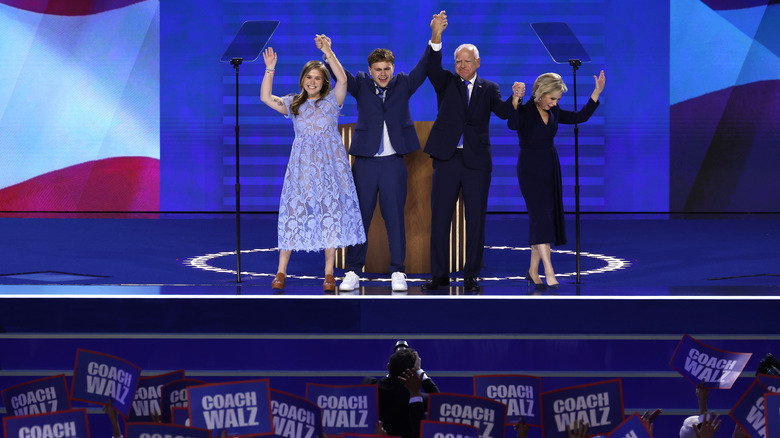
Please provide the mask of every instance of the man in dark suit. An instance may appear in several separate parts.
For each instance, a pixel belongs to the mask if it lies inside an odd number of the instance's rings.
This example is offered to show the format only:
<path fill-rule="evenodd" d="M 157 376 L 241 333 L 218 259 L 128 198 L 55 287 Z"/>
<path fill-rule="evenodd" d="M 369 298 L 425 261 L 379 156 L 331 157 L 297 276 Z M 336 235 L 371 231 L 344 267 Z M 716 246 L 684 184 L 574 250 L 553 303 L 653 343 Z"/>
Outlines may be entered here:
<path fill-rule="evenodd" d="M 426 51 L 409 74 L 401 73 L 394 75 L 394 54 L 388 49 L 375 49 L 368 57 L 369 72 L 359 72 L 354 75 L 347 71 L 348 92 L 357 100 L 357 120 L 349 151 L 355 157 L 352 169 L 364 226 L 367 235 L 378 197 L 381 212 L 387 229 L 390 257 L 389 271 L 391 275 L 393 291 L 407 291 L 404 262 L 406 249 L 404 215 L 404 210 L 407 194 L 407 170 L 403 155 L 421 149 L 409 107 L 410 98 L 425 81 L 428 51 Z M 349 246 L 346 253 L 347 272 L 338 289 L 348 291 L 359 288 L 359 275 L 364 267 L 367 250 L 367 243 Z"/>
<path fill-rule="evenodd" d="M 419 438 L 420 430 L 420 423 L 425 417 L 425 407 L 423 399 L 423 389 L 426 394 L 439 392 L 438 388 L 433 382 L 420 368 L 420 359 L 416 351 L 410 348 L 399 348 L 391 357 L 387 365 L 388 375 L 380 379 L 368 377 L 363 379 L 363 384 L 378 384 L 378 397 L 379 419 L 387 435 L 398 436 L 405 438 Z"/>
<path fill-rule="evenodd" d="M 424 149 L 433 159 L 433 170 L 431 200 L 431 279 L 422 286 L 423 291 L 449 285 L 449 232 L 454 211 L 461 188 L 463 193 L 466 224 L 466 256 L 463 272 L 465 289 L 469 291 L 479 291 L 478 279 L 483 261 L 485 222 L 492 167 L 491 147 L 489 135 L 489 125 L 491 112 L 502 119 L 507 119 L 513 109 L 510 98 L 505 101 L 501 99 L 499 85 L 477 76 L 476 71 L 480 66 L 479 52 L 473 44 L 463 44 L 455 50 L 456 74 L 442 68 L 441 35 L 447 24 L 446 15 L 443 11 L 434 17 L 432 24 L 433 34 L 428 50 L 428 76 L 437 94 L 438 114 Z"/>

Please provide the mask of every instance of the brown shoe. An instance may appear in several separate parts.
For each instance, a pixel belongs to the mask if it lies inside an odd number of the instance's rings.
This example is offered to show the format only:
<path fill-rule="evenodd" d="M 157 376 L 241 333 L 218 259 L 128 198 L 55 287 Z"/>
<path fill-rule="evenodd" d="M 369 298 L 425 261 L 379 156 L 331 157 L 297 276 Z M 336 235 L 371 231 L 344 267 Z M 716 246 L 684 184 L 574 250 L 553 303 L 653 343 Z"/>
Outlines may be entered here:
<path fill-rule="evenodd" d="M 326 274 L 323 286 L 325 292 L 335 292 L 336 285 L 336 281 L 333 275 L 329 274 Z"/>
<path fill-rule="evenodd" d="M 277 290 L 283 290 L 285 285 L 286 274 L 282 273 L 277 273 L 273 281 L 272 282 L 272 289 Z"/>

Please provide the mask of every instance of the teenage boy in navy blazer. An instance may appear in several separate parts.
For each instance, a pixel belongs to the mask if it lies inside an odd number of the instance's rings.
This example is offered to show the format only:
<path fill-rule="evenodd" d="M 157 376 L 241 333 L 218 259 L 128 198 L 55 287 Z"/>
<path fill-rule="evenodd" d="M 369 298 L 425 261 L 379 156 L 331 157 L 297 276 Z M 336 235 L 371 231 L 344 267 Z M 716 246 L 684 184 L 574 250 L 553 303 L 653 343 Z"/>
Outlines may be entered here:
<path fill-rule="evenodd" d="M 394 74 L 394 55 L 389 49 L 377 48 L 368 57 L 369 72 L 359 72 L 354 75 L 347 70 L 348 91 L 357 101 L 357 120 L 349 151 L 354 158 L 352 169 L 364 226 L 367 234 L 378 197 L 381 213 L 386 225 L 390 252 L 390 267 L 392 291 L 407 291 L 404 262 L 406 250 L 404 212 L 407 194 L 407 170 L 403 155 L 419 150 L 420 145 L 409 107 L 410 99 L 416 90 L 425 82 L 429 51 L 426 51 L 409 74 L 402 73 Z M 350 291 L 359 288 L 359 278 L 365 264 L 367 243 L 348 247 L 346 256 L 347 272 L 339 287 L 340 291 Z"/>

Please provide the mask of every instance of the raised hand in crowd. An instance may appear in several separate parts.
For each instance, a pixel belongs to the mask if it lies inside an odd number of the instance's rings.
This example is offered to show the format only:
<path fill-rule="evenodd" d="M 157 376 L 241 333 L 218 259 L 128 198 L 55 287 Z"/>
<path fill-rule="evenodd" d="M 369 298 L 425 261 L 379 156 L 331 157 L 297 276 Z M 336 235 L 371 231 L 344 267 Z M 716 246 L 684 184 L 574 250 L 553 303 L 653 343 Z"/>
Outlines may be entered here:
<path fill-rule="evenodd" d="M 707 402 L 709 393 L 709 388 L 705 386 L 705 381 L 700 381 L 696 388 L 696 394 L 698 402 L 699 410 L 699 414 L 704 414 L 707 412 L 708 408 Z"/>
<path fill-rule="evenodd" d="M 567 424 L 566 430 L 569 438 L 583 438 L 587 437 L 587 434 L 589 426 L 588 423 L 581 420 L 577 420 L 573 425 Z"/>
<path fill-rule="evenodd" d="M 108 402 L 103 406 L 103 410 L 107 415 L 112 425 L 112 429 L 113 437 L 117 438 L 121 438 L 123 436 L 119 425 L 118 418 L 118 414 L 117 409 L 113 408 L 112 399 L 109 398 Z"/>
<path fill-rule="evenodd" d="M 696 434 L 697 438 L 713 438 L 716 432 L 721 425 L 721 421 L 718 415 L 710 413 L 711 414 L 705 414 L 705 417 L 699 428 L 694 429 Z"/>
<path fill-rule="evenodd" d="M 647 409 L 641 417 L 641 421 L 644 423 L 648 430 L 652 433 L 653 427 L 653 421 L 662 413 L 662 409 L 656 409 L 651 413 Z"/>
<path fill-rule="evenodd" d="M 530 428 L 530 426 L 525 423 L 523 418 L 520 418 L 518 423 L 514 425 L 514 428 L 517 434 L 516 437 L 519 438 L 526 438 Z"/>

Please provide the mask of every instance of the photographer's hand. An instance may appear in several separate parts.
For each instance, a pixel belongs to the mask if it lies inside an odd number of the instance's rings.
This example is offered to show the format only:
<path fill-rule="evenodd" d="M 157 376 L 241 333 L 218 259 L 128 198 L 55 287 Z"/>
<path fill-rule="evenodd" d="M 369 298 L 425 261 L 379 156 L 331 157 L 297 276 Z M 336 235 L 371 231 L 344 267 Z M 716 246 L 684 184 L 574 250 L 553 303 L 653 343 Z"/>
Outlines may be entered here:
<path fill-rule="evenodd" d="M 404 382 L 406 386 L 410 393 L 410 397 L 414 397 L 421 396 L 422 379 L 421 375 L 417 371 L 417 369 L 407 369 L 397 378 Z"/>

